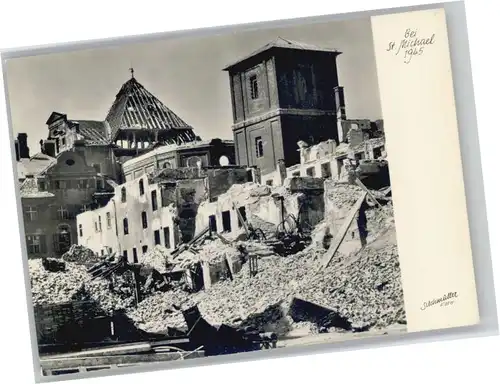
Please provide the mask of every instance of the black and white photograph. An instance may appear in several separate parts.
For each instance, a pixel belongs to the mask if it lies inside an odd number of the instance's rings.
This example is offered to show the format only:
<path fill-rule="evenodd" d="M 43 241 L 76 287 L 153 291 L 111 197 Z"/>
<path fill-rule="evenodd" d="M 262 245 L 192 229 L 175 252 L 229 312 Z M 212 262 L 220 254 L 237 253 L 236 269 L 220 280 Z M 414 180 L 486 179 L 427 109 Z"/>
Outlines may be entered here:
<path fill-rule="evenodd" d="M 370 17 L 200 36 L 183 36 L 8 59 L 4 62 L 22 220 L 23 249 L 28 260 L 31 296 L 27 302 L 33 307 L 41 375 L 63 375 L 172 361 L 325 343 L 333 343 L 407 333 L 407 326 L 392 199 L 389 153 L 386 143 Z"/>

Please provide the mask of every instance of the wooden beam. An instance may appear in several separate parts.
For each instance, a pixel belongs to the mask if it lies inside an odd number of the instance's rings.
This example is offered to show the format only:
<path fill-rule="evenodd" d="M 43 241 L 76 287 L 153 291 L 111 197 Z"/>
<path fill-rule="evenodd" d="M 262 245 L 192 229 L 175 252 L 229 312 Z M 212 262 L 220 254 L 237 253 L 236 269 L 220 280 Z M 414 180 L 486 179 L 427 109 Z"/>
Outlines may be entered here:
<path fill-rule="evenodd" d="M 344 221 L 338 233 L 324 257 L 321 265 L 320 270 L 328 266 L 343 240 L 356 215 L 364 201 L 368 193 L 364 192 L 363 193 L 351 209 L 348 215 Z"/>
<path fill-rule="evenodd" d="M 383 208 L 382 206 L 377 199 L 357 177 L 355 180 L 355 181 L 358 186 L 363 189 L 370 198 L 376 205 L 383 210 Z M 384 214 L 385 216 L 385 213 Z"/>

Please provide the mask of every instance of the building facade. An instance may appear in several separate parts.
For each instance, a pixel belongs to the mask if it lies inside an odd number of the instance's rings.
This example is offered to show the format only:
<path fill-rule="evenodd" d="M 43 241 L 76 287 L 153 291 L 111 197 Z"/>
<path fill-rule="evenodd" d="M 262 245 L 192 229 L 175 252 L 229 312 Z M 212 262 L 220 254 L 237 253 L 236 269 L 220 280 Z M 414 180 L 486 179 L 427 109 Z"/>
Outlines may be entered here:
<path fill-rule="evenodd" d="M 229 140 L 214 139 L 210 141 L 199 141 L 177 145 L 164 145 L 153 148 L 149 151 L 124 162 L 123 165 L 123 173 L 126 181 L 135 179 L 159 169 L 172 169 L 190 167 L 198 167 L 221 166 L 234 164 L 235 160 L 234 151 L 234 143 Z"/>
<path fill-rule="evenodd" d="M 213 200 L 229 189 L 232 184 L 244 183 L 255 177 L 252 170 L 242 167 L 204 168 L 196 168 L 160 169 L 124 183 L 115 187 L 114 196 L 105 206 L 77 215 L 78 243 L 87 247 L 98 253 L 105 253 L 110 250 L 125 256 L 131 262 L 138 262 L 145 253 L 156 245 L 161 245 L 168 249 L 173 249 L 183 242 L 188 242 L 197 233 L 204 229 L 196 225 L 196 219 L 201 202 Z"/>
<path fill-rule="evenodd" d="M 277 160 L 283 160 L 287 167 L 300 161 L 295 143 L 301 140 L 311 144 L 330 139 L 337 140 L 337 107 L 336 102 L 335 89 L 339 86 L 336 59 L 340 52 L 332 49 L 326 49 L 278 38 L 250 55 L 225 68 L 229 75 L 233 115 L 233 130 L 237 164 L 260 167 L 262 175 L 274 171 Z M 342 96 L 337 102 L 344 101 Z"/>
<path fill-rule="evenodd" d="M 95 168 L 87 164 L 83 155 L 77 151 L 67 151 L 60 154 L 52 165 L 35 175 L 28 175 L 21 185 L 20 192 L 29 257 L 39 257 L 62 256 L 77 240 L 76 216 L 80 213 L 103 204 L 112 196 L 113 188 L 109 181 L 97 172 Z"/>

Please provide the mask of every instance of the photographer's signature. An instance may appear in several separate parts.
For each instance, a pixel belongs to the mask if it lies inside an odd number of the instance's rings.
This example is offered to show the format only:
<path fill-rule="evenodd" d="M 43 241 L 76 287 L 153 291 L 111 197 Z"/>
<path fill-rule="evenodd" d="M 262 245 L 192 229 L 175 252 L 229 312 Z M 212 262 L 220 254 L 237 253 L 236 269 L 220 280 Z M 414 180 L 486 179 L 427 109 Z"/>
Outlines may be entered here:
<path fill-rule="evenodd" d="M 429 301 L 425 301 L 420 309 L 422 310 L 422 311 L 439 304 L 439 306 L 443 307 L 452 305 L 455 301 L 454 299 L 458 298 L 458 293 L 456 292 L 449 292 L 441 297 L 430 300 Z"/>

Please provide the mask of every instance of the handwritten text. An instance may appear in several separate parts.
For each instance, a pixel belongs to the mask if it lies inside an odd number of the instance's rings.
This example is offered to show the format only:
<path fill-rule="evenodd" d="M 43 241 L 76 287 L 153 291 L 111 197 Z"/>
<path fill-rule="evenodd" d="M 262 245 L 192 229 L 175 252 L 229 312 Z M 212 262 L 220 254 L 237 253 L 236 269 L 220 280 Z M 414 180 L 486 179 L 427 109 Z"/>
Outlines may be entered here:
<path fill-rule="evenodd" d="M 394 41 L 389 42 L 388 48 L 385 50 L 393 52 L 395 55 L 404 54 L 403 59 L 406 64 L 408 64 L 414 56 L 419 56 L 423 54 L 426 46 L 434 44 L 435 40 L 435 33 L 427 37 L 420 37 L 417 30 L 411 29 L 407 29 L 404 34 L 404 38 L 398 43 Z"/>
<path fill-rule="evenodd" d="M 458 296 L 457 292 L 449 292 L 443 296 L 438 298 L 427 301 L 424 302 L 421 308 L 422 311 L 438 304 L 442 307 L 452 305 L 454 302 L 453 298 L 458 298 Z"/>

